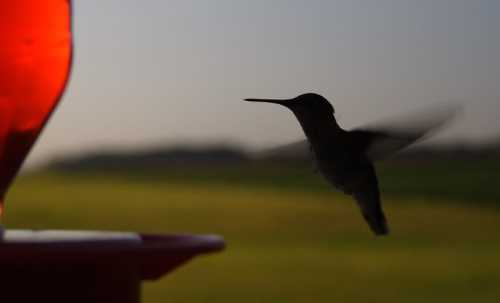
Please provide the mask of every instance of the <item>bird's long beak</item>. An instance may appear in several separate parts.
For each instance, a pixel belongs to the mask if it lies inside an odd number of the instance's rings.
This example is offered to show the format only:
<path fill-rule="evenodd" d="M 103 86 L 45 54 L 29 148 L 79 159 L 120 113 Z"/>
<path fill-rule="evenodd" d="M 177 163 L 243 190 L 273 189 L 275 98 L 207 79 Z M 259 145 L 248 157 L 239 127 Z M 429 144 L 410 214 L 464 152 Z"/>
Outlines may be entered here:
<path fill-rule="evenodd" d="M 262 102 L 279 104 L 285 106 L 289 107 L 287 106 L 291 105 L 293 99 L 266 99 L 252 98 L 243 99 L 246 100 L 244 101 L 257 102 Z"/>

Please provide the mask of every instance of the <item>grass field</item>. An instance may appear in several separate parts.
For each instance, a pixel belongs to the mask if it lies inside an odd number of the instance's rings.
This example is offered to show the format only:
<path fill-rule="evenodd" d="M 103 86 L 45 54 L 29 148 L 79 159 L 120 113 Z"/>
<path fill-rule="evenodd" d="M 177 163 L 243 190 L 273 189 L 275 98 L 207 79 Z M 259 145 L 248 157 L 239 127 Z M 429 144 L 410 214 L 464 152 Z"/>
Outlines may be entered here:
<path fill-rule="evenodd" d="M 128 175 L 91 173 L 70 175 L 51 173 L 38 173 L 20 177 L 9 194 L 4 223 L 10 228 L 98 229 L 169 233 L 216 233 L 224 236 L 228 247 L 223 253 L 197 258 L 171 275 L 158 281 L 144 284 L 144 303 L 169 302 L 497 302 L 500 297 L 500 213 L 497 206 L 500 189 L 498 177 L 498 163 L 476 163 L 463 166 L 429 167 L 415 166 L 413 170 L 389 166 L 380 168 L 382 192 L 392 234 L 385 238 L 374 238 L 350 198 L 331 190 L 319 177 L 303 169 L 249 168 L 243 172 L 238 168 L 200 173 L 196 171 L 173 171 L 161 174 L 136 173 Z"/>

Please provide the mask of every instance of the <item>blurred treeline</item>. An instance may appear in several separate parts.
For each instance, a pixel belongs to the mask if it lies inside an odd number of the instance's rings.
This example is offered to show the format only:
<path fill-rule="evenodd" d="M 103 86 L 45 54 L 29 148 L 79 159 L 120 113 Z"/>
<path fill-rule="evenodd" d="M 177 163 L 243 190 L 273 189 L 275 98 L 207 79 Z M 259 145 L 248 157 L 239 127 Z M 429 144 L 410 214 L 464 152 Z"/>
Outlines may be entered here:
<path fill-rule="evenodd" d="M 98 151 L 84 155 L 63 157 L 52 160 L 44 170 L 73 175 L 105 175 L 148 182 L 164 182 L 188 184 L 193 183 L 227 184 L 235 186 L 267 186 L 282 190 L 299 189 L 303 191 L 327 191 L 332 190 L 316 171 L 308 145 L 303 141 L 283 146 L 256 152 L 249 152 L 242 148 L 231 144 L 217 144 L 197 145 L 181 144 L 130 151 Z M 383 193 L 392 196 L 426 198 L 435 198 L 473 204 L 477 206 L 500 206 L 500 140 L 482 144 L 458 144 L 417 146 L 400 152 L 385 160 L 376 164 Z"/>

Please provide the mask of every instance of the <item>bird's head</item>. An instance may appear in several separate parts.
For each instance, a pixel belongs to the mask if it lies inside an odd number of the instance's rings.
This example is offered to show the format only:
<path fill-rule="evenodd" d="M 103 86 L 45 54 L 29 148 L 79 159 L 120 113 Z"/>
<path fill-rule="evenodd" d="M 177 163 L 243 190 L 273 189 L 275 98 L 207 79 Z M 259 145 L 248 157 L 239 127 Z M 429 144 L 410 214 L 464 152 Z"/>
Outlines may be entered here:
<path fill-rule="evenodd" d="M 312 115 L 316 117 L 330 117 L 335 113 L 333 106 L 329 102 L 329 101 L 320 95 L 313 93 L 306 93 L 291 99 L 268 99 L 248 98 L 244 101 L 259 102 L 263 102 L 279 104 L 284 106 L 288 108 L 293 111 L 295 115 L 299 117 L 308 116 Z"/>

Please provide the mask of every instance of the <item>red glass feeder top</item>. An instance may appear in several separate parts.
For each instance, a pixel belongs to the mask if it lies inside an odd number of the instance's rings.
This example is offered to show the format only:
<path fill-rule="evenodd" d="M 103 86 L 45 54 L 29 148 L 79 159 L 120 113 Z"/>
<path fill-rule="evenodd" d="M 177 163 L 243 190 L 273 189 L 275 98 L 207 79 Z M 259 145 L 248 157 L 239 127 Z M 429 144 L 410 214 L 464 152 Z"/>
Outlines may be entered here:
<path fill-rule="evenodd" d="M 4 198 L 9 186 L 19 169 L 26 156 L 62 95 L 69 73 L 71 58 L 71 24 L 70 17 L 71 13 L 70 0 L 1 0 L 0 5 L 0 197 L 2 205 Z"/>

